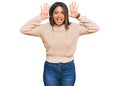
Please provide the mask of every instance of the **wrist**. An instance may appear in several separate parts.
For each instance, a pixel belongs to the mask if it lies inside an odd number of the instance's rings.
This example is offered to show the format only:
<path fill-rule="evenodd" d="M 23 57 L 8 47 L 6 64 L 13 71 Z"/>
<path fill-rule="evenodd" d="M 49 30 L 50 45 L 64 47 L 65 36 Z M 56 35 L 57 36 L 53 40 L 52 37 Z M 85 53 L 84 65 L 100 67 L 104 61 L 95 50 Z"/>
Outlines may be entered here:
<path fill-rule="evenodd" d="M 80 13 L 78 13 L 78 16 L 77 14 L 76 18 L 77 20 L 80 16 Z"/>

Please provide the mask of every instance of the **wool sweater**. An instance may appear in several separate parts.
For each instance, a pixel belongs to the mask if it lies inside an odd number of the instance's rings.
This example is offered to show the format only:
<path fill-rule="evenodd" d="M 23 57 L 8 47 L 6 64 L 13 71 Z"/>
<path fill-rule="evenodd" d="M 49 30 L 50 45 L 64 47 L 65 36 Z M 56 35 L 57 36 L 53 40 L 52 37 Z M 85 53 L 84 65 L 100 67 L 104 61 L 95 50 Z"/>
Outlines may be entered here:
<path fill-rule="evenodd" d="M 55 63 L 64 63 L 74 60 L 74 55 L 76 48 L 77 43 L 79 36 L 87 34 L 93 33 L 99 30 L 99 29 L 98 25 L 89 19 L 84 16 L 80 16 L 78 19 L 79 23 L 75 23 L 71 22 L 70 26 L 69 24 L 67 31 L 64 24 L 60 26 L 55 25 L 52 27 L 49 22 L 44 24 L 40 23 L 42 22 L 42 18 L 39 17 L 41 16 L 38 16 L 34 18 L 29 21 L 24 25 L 23 26 L 20 30 L 23 34 L 34 36 L 40 37 L 41 38 L 46 49 L 46 59 L 48 62 Z"/>

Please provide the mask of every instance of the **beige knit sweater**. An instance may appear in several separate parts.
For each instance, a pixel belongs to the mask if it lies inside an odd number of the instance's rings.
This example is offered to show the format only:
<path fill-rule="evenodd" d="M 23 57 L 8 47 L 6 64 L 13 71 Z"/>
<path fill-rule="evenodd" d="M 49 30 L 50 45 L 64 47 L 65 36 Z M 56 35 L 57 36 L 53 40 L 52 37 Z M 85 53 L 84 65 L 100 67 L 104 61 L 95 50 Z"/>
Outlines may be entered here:
<path fill-rule="evenodd" d="M 59 26 L 55 25 L 52 28 L 50 24 L 51 23 L 41 24 L 42 19 L 38 16 L 34 18 L 27 22 L 20 30 L 23 34 L 30 35 L 34 36 L 41 37 L 41 38 L 46 49 L 46 59 L 48 62 L 57 63 L 61 63 L 59 62 L 65 63 L 70 61 L 74 59 L 74 53 L 76 49 L 77 41 L 79 37 L 80 36 L 86 34 L 94 33 L 95 32 L 99 30 L 99 27 L 92 21 L 83 16 L 81 16 L 78 18 L 79 24 L 75 23 L 71 23 L 68 30 L 66 30 L 64 25 Z"/>

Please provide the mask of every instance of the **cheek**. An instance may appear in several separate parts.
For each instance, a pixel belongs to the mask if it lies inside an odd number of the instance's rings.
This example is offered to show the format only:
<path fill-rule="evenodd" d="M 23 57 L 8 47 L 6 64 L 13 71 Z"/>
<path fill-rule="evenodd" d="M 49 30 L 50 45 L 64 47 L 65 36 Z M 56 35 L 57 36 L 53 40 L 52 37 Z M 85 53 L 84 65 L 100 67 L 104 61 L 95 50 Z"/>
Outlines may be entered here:
<path fill-rule="evenodd" d="M 62 17 L 63 21 L 65 21 L 65 16 Z"/>
<path fill-rule="evenodd" d="M 64 19 L 65 19 L 65 17 L 62 13 L 61 17 Z"/>
<path fill-rule="evenodd" d="M 63 16 L 64 21 L 65 20 L 65 16 Z"/>
<path fill-rule="evenodd" d="M 53 16 L 53 20 L 55 23 L 55 16 Z"/>
<path fill-rule="evenodd" d="M 55 15 L 53 15 L 53 20 L 55 20 L 57 16 Z"/>
<path fill-rule="evenodd" d="M 53 13 L 53 17 L 58 17 L 56 16 L 58 15 Z"/>

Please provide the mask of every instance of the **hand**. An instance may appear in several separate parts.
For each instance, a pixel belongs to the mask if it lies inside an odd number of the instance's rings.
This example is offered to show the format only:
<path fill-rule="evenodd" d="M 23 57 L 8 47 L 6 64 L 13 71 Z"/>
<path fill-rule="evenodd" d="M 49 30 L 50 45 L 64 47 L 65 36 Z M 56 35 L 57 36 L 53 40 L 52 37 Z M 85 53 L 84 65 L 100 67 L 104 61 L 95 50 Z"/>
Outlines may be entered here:
<path fill-rule="evenodd" d="M 43 8 L 41 5 L 41 11 L 40 16 L 42 19 L 46 19 L 50 17 L 48 15 L 50 7 L 46 2 L 43 6 Z"/>
<path fill-rule="evenodd" d="M 78 4 L 76 7 L 76 2 L 72 2 L 69 7 L 70 9 L 70 17 L 77 18 L 79 14 L 78 11 Z"/>

